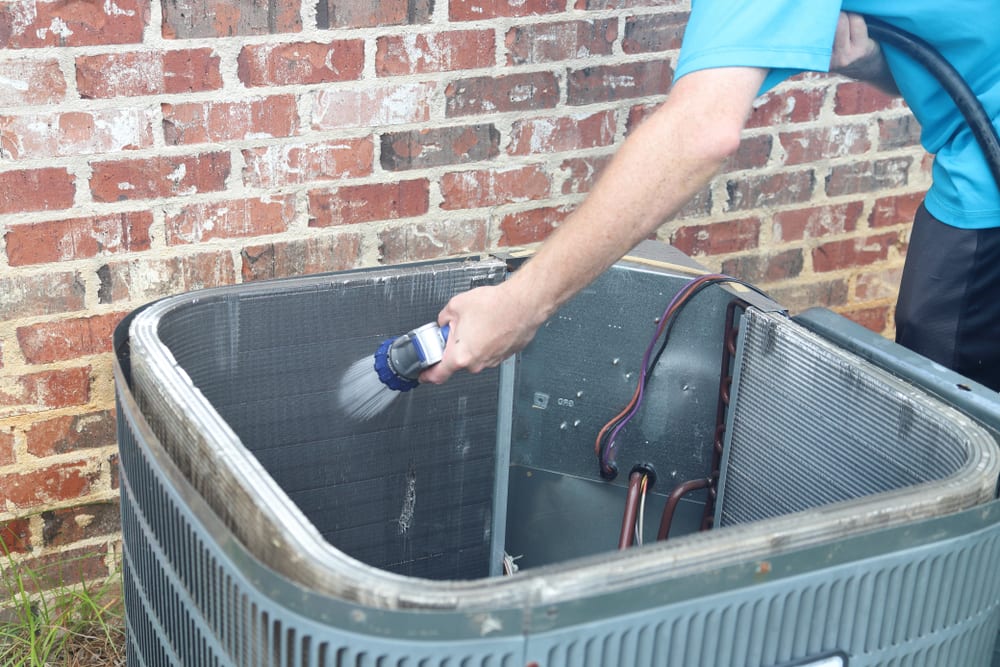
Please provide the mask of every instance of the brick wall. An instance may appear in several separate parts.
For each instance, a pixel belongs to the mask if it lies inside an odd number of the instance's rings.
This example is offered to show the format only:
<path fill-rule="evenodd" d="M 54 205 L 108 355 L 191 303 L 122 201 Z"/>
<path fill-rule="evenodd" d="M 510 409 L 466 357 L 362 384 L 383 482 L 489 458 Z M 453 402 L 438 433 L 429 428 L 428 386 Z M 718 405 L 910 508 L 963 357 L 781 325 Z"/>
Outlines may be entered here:
<path fill-rule="evenodd" d="M 573 209 L 624 136 L 659 102 L 670 81 L 688 5 L 680 0 L 362 0 L 287 0 L 277 4 L 237 0 L 5 0 L 0 3 L 0 492 L 0 533 L 11 550 L 42 562 L 79 557 L 91 573 L 114 565 L 116 557 L 116 463 L 110 346 L 112 329 L 126 312 L 155 298 L 192 289 L 303 273 L 418 260 L 539 241 Z M 891 312 L 910 218 L 928 182 L 928 161 L 916 145 L 917 126 L 903 106 L 859 84 L 816 75 L 801 77 L 761 100 L 751 120 L 744 146 L 727 170 L 659 235 L 712 267 L 755 281 L 793 309 L 825 304 L 880 332 L 891 332 Z"/>

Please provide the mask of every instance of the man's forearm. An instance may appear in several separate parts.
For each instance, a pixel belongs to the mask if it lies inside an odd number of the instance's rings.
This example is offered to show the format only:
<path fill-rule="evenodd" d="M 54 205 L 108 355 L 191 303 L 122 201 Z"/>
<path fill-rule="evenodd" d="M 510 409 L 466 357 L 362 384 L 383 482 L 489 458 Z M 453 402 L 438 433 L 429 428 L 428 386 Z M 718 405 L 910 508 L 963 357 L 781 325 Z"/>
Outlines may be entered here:
<path fill-rule="evenodd" d="M 500 285 L 475 289 L 455 295 L 438 314 L 438 324 L 451 324 L 451 332 L 442 361 L 423 372 L 421 381 L 437 383 L 446 381 L 457 369 L 477 371 L 497 364 L 529 343 L 535 332 L 560 306 L 674 214 L 711 179 L 725 159 L 738 147 L 741 130 L 764 76 L 764 71 L 750 68 L 731 68 L 691 73 L 676 83 L 667 101 L 626 140 L 580 207 L 543 243 L 535 255 Z"/>
<path fill-rule="evenodd" d="M 628 138 L 580 207 L 548 238 L 531 261 L 514 274 L 512 282 L 531 288 L 533 303 L 528 305 L 540 322 L 553 314 L 558 307 L 681 209 L 695 195 L 704 188 L 730 154 L 738 148 L 740 131 L 764 75 L 764 71 L 747 69 L 736 72 L 698 72 L 679 81 L 670 98 Z"/>

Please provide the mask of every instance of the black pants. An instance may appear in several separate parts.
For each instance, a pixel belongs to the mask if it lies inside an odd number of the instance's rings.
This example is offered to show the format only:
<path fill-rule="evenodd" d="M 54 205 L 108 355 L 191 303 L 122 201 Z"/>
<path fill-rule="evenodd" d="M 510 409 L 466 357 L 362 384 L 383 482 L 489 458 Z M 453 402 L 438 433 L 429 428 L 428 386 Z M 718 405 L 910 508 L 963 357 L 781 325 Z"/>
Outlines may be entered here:
<path fill-rule="evenodd" d="M 900 344 L 995 390 L 1000 391 L 1000 229 L 968 230 L 953 227 L 936 220 L 922 205 L 916 214 L 902 277 L 896 312 L 896 339 Z"/>

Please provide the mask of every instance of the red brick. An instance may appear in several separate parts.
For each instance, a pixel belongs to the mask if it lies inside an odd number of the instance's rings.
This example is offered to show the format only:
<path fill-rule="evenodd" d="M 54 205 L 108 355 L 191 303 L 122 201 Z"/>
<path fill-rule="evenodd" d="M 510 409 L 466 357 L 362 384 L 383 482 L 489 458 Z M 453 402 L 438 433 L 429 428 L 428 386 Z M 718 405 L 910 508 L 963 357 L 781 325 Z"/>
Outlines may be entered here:
<path fill-rule="evenodd" d="M 25 115 L 0 117 L 0 133 L 4 155 L 14 159 L 37 159 L 117 152 L 152 147 L 154 113 L 152 109 L 129 108 L 119 108 L 88 112 L 83 111 L 30 113 Z"/>
<path fill-rule="evenodd" d="M 27 450 L 32 455 L 40 458 L 87 449 L 112 446 L 116 443 L 116 419 L 114 410 L 105 410 L 97 412 L 62 416 L 34 423 L 26 430 Z"/>
<path fill-rule="evenodd" d="M 484 20 L 505 17 L 522 17 L 558 13 L 565 10 L 565 2 L 561 0 L 524 0 L 520 2 L 509 2 L 505 0 L 449 0 L 449 17 L 451 21 Z"/>
<path fill-rule="evenodd" d="M 299 119 L 295 95 L 275 95 L 265 98 L 255 98 L 238 102 L 215 102 L 172 104 L 162 104 L 165 142 L 169 145 L 179 145 L 269 137 L 287 137 L 297 134 Z"/>
<path fill-rule="evenodd" d="M 890 308 L 887 304 L 869 307 L 859 308 L 854 308 L 839 311 L 839 314 L 876 333 L 880 334 L 889 329 L 890 321 Z"/>
<path fill-rule="evenodd" d="M 310 227 L 357 224 L 366 222 L 398 219 L 426 214 L 429 209 L 429 182 L 426 178 L 415 180 L 363 185 L 345 186 L 335 189 L 309 192 Z"/>
<path fill-rule="evenodd" d="M 295 198 L 288 195 L 252 199 L 193 204 L 183 207 L 178 213 L 168 213 L 165 222 L 167 241 L 171 245 L 203 242 L 211 239 L 256 236 L 283 232 L 287 230 L 295 214 Z"/>
<path fill-rule="evenodd" d="M 761 223 L 756 217 L 701 225 L 687 225 L 679 228 L 672 233 L 670 243 L 688 255 L 714 255 L 747 250 L 758 247 Z"/>
<path fill-rule="evenodd" d="M 887 300 L 893 300 L 897 297 L 902 271 L 901 265 L 896 267 L 870 272 L 861 273 L 855 280 L 854 301 L 859 302 Z"/>
<path fill-rule="evenodd" d="M 677 215 L 676 219 L 680 220 L 705 217 L 711 214 L 713 199 L 711 185 L 704 188 L 693 196 Z"/>
<path fill-rule="evenodd" d="M 448 85 L 445 90 L 446 116 L 452 117 L 502 112 L 523 111 L 554 108 L 559 100 L 559 85 L 556 76 L 550 71 L 502 76 L 491 76 L 473 77 L 456 80 Z"/>
<path fill-rule="evenodd" d="M 22 318 L 57 314 L 81 310 L 85 305 L 85 284 L 78 273 L 68 271 L 37 274 L 21 275 L 14 273 L 4 274 L 0 272 L 0 321 L 8 321 Z"/>
<path fill-rule="evenodd" d="M 247 87 L 316 84 L 355 80 L 361 77 L 364 60 L 364 42 L 360 39 L 342 39 L 327 43 L 311 42 L 248 45 L 243 47 L 238 57 L 238 77 Z"/>
<path fill-rule="evenodd" d="M 374 146 L 370 137 L 353 139 L 347 138 L 312 144 L 288 144 L 243 150 L 244 167 L 243 179 L 245 186 L 257 188 L 271 188 L 317 181 L 360 177 L 372 174 L 374 159 Z"/>
<path fill-rule="evenodd" d="M 15 0 L 0 5 L 0 49 L 51 47 L 107 46 L 112 44 L 141 43 L 143 30 L 149 20 L 150 8 L 149 0 L 117 0 L 113 4 L 102 0 L 57 0 L 53 2 L 37 2 L 33 0 Z"/>
<path fill-rule="evenodd" d="M 581 21 L 569 21 L 520 25 L 510 29 L 506 34 L 505 43 L 508 53 L 507 65 L 532 64 L 554 62 L 597 56 L 605 56 L 613 54 L 613 46 L 618 34 L 617 20 L 609 19 Z"/>
<path fill-rule="evenodd" d="M 772 152 L 773 140 L 772 135 L 759 135 L 746 137 L 742 140 L 736 153 L 730 157 L 722 168 L 722 172 L 762 168 L 768 164 Z"/>
<path fill-rule="evenodd" d="M 901 98 L 889 95 L 866 83 L 855 81 L 842 82 L 836 87 L 834 99 L 834 112 L 839 115 L 847 115 L 866 114 L 891 109 L 904 108 L 905 104 Z"/>
<path fill-rule="evenodd" d="M 110 202 L 184 196 L 205 192 L 216 192 L 225 189 L 226 181 L 230 171 L 230 156 L 228 152 L 217 152 L 197 155 L 158 157 L 135 160 L 104 161 L 92 163 L 93 168 L 90 184 L 93 200 L 100 202 Z"/>
<path fill-rule="evenodd" d="M 147 250 L 150 246 L 149 230 L 152 223 L 152 212 L 145 210 L 89 217 L 76 218 L 10 226 L 5 236 L 9 264 L 15 266 L 73 260 L 109 254 Z"/>
<path fill-rule="evenodd" d="M 486 250 L 486 221 L 470 221 L 459 223 L 452 221 L 413 221 L 382 230 L 378 233 L 380 261 L 385 264 L 426 260 Z"/>
<path fill-rule="evenodd" d="M 72 359 L 79 357 L 109 352 L 112 350 L 111 342 L 114 329 L 124 316 L 124 312 L 110 314 L 40 323 L 17 328 L 16 334 L 24 358 L 30 364 L 43 364 Z"/>
<path fill-rule="evenodd" d="M 85 404 L 90 400 L 90 367 L 48 371 L 0 379 L 0 417 Z"/>
<path fill-rule="evenodd" d="M 276 3 L 258 2 L 238 2 L 234 0 L 172 0 L 163 4 L 162 36 L 168 39 L 206 38 L 263 35 L 281 33 L 295 33 L 301 31 L 301 3 L 297 0 Z"/>
<path fill-rule="evenodd" d="M 551 188 L 550 179 L 540 166 L 532 166 L 497 169 L 488 169 L 447 173 L 442 176 L 440 184 L 444 200 L 440 207 L 446 210 L 465 209 L 499 205 L 541 199 L 549 196 Z"/>
<path fill-rule="evenodd" d="M 921 159 L 919 167 L 919 173 L 929 178 L 932 174 L 935 156 L 926 152 Z"/>
<path fill-rule="evenodd" d="M 57 210 L 69 208 L 73 205 L 75 196 L 75 178 L 64 168 L 50 168 L 16 170 L 0 172 L 0 214 Z M 4 154 L 3 145 L 4 139 L 0 136 L 0 156 Z"/>
<path fill-rule="evenodd" d="M 120 508 L 117 502 L 102 502 L 44 512 L 40 515 L 43 520 L 43 541 L 46 547 L 58 547 L 70 545 L 75 542 L 116 533 L 120 530 Z"/>
<path fill-rule="evenodd" d="M 118 454 L 113 454 L 107 458 L 110 470 L 111 486 L 112 489 L 116 490 L 120 488 L 120 470 Z"/>
<path fill-rule="evenodd" d="M 485 68 L 495 65 L 495 39 L 493 30 L 457 30 L 445 32 L 418 34 L 390 35 L 377 37 L 375 63 L 376 73 L 380 76 L 393 76 Z"/>
<path fill-rule="evenodd" d="M 815 306 L 834 307 L 845 304 L 848 299 L 848 283 L 846 278 L 810 283 L 805 283 L 801 277 L 789 286 L 773 287 L 768 290 L 769 295 L 777 303 L 781 304 L 794 314 Z"/>
<path fill-rule="evenodd" d="M 300 239 L 250 246 L 242 250 L 242 277 L 245 282 L 356 268 L 360 265 L 362 254 L 362 235 L 358 233 L 343 233 L 335 235 L 316 236 Z"/>
<path fill-rule="evenodd" d="M 626 121 L 626 136 L 630 135 L 641 123 L 661 106 L 660 102 L 645 104 L 638 104 L 630 107 Z"/>
<path fill-rule="evenodd" d="M 513 122 L 511 134 L 512 138 L 507 152 L 512 155 L 524 155 L 578 150 L 612 145 L 614 141 L 616 130 L 616 119 L 614 110 L 609 110 L 581 117 L 536 118 Z"/>
<path fill-rule="evenodd" d="M 395 25 L 414 25 L 430 22 L 433 5 L 433 0 L 374 0 L 349 2 L 342 0 L 320 0 L 317 4 L 317 25 L 320 29 L 339 28 L 359 28 Z"/>
<path fill-rule="evenodd" d="M 601 172 L 611 159 L 610 155 L 600 156 L 573 158 L 563 161 L 560 166 L 560 171 L 567 175 L 562 185 L 562 194 L 577 194 L 589 192 Z"/>
<path fill-rule="evenodd" d="M 14 434 L 10 432 L 0 431 L 0 466 L 7 466 L 15 463 L 14 442 Z"/>
<path fill-rule="evenodd" d="M 58 61 L 54 59 L 36 61 L 32 60 L 12 60 L 0 61 L 0 107 L 8 107 L 52 104 L 63 100 L 66 93 L 66 83 Z"/>
<path fill-rule="evenodd" d="M 52 552 L 17 563 L 13 568 L 24 568 L 29 574 L 22 574 L 21 579 L 24 583 L 26 592 L 32 594 L 42 590 L 52 590 L 77 585 L 85 581 L 105 581 L 109 574 L 105 561 L 106 548 L 95 549 L 92 545 L 71 550 Z"/>
<path fill-rule="evenodd" d="M 752 283 L 767 283 L 796 278 L 800 275 L 804 265 L 804 258 L 802 249 L 791 249 L 786 251 L 761 255 L 757 254 L 741 256 L 733 259 L 727 260 L 722 263 L 722 273 L 740 278 Z"/>
<path fill-rule="evenodd" d="M 826 90 L 822 88 L 815 89 L 793 89 L 776 93 L 768 93 L 756 102 L 746 124 L 746 128 L 755 128 L 770 127 L 794 123 L 803 123 L 817 120 L 820 115 L 826 95 Z"/>
<path fill-rule="evenodd" d="M 681 13 L 641 15 L 627 17 L 622 45 L 623 53 L 632 54 L 667 51 L 679 49 L 685 28 L 687 24 L 688 15 L 685 11 Z"/>
<path fill-rule="evenodd" d="M 875 202 L 868 219 L 869 225 L 874 228 L 912 222 L 918 209 L 925 199 L 925 192 L 918 192 L 902 195 L 879 198 Z"/>
<path fill-rule="evenodd" d="M 580 69 L 570 70 L 567 79 L 567 103 L 571 105 L 582 105 L 620 100 L 636 97 L 666 94 L 673 78 L 673 71 L 668 61 L 646 61 L 612 65 L 597 66 Z"/>
<path fill-rule="evenodd" d="M 827 235 L 855 231 L 863 210 L 863 203 L 859 201 L 842 204 L 774 212 L 772 233 L 775 243 L 803 240 L 807 238 L 820 238 Z"/>
<path fill-rule="evenodd" d="M 909 177 L 908 173 L 914 159 L 910 157 L 897 157 L 872 161 L 854 162 L 833 167 L 826 179 L 825 189 L 828 196 L 835 196 L 879 191 L 908 185 Z"/>
<path fill-rule="evenodd" d="M 779 133 L 779 140 L 786 154 L 784 164 L 793 165 L 863 153 L 870 149 L 871 143 L 868 138 L 868 128 L 864 125 L 839 125 L 837 126 Z"/>
<path fill-rule="evenodd" d="M 235 283 L 235 270 L 231 253 L 227 251 L 215 251 L 186 256 L 161 259 L 139 259 L 102 265 L 97 271 L 99 283 L 98 294 L 99 303 L 106 304 L 127 301 L 148 301 L 161 297 L 198 289 Z"/>
<path fill-rule="evenodd" d="M 576 0 L 573 7 L 578 10 L 587 10 L 591 11 L 600 10 L 619 10 L 628 8 L 647 7 L 655 7 L 659 9 L 671 9 L 682 10 L 690 8 L 690 0 Z"/>
<path fill-rule="evenodd" d="M 908 114 L 897 118 L 878 119 L 879 133 L 879 141 L 878 145 L 880 150 L 889 150 L 919 146 L 921 131 L 921 126 L 912 115 Z"/>
<path fill-rule="evenodd" d="M 815 174 L 810 170 L 792 172 L 785 172 L 768 175 L 749 174 L 740 178 L 727 180 L 727 211 L 743 211 L 780 205 L 805 202 L 811 199 L 815 184 Z"/>
<path fill-rule="evenodd" d="M 827 242 L 821 245 L 813 250 L 812 254 L 814 270 L 818 272 L 833 271 L 867 265 L 886 260 L 888 256 L 890 248 L 900 247 L 899 235 L 896 231 L 878 235 Z"/>
<path fill-rule="evenodd" d="M 545 239 L 572 211 L 574 207 L 548 207 L 508 214 L 501 219 L 499 225 L 500 233 L 499 246 L 516 246 L 534 243 Z"/>
<path fill-rule="evenodd" d="M 26 553 L 32 551 L 30 521 L 24 517 L 0 523 L 0 561 L 7 565 L 7 556 L 11 554 Z"/>
<path fill-rule="evenodd" d="M 317 95 L 313 115 L 312 129 L 317 130 L 382 127 L 392 125 L 427 122 L 430 118 L 432 105 L 436 94 L 436 83 L 408 83 L 373 88 L 369 87 L 352 90 L 322 91 Z"/>
<path fill-rule="evenodd" d="M 77 87 L 82 98 L 109 98 L 148 95 L 175 94 L 222 89 L 219 55 L 209 48 L 166 51 L 143 51 L 82 56 L 76 58 Z"/>
<path fill-rule="evenodd" d="M 499 154 L 500 134 L 494 125 L 490 124 L 471 125 L 387 133 L 381 134 L 381 166 L 388 171 L 397 171 L 474 162 L 495 157 Z"/>

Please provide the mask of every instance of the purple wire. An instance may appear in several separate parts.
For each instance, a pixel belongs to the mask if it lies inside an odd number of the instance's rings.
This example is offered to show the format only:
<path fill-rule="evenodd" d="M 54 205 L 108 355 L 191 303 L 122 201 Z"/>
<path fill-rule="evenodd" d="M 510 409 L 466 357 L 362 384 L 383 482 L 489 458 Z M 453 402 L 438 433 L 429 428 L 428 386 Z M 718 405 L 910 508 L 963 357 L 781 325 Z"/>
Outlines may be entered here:
<path fill-rule="evenodd" d="M 644 354 L 639 379 L 638 395 L 634 404 L 608 436 L 608 444 L 601 462 L 602 469 L 608 470 L 613 458 L 612 454 L 616 448 L 615 442 L 619 433 L 638 411 L 642 403 L 644 396 L 645 379 L 648 371 L 648 365 L 651 354 L 667 323 L 667 316 L 682 298 L 686 297 L 694 288 L 703 282 L 725 278 L 720 274 L 707 274 L 698 277 L 688 283 L 676 293 L 665 309 L 655 330 L 654 335 Z"/>

